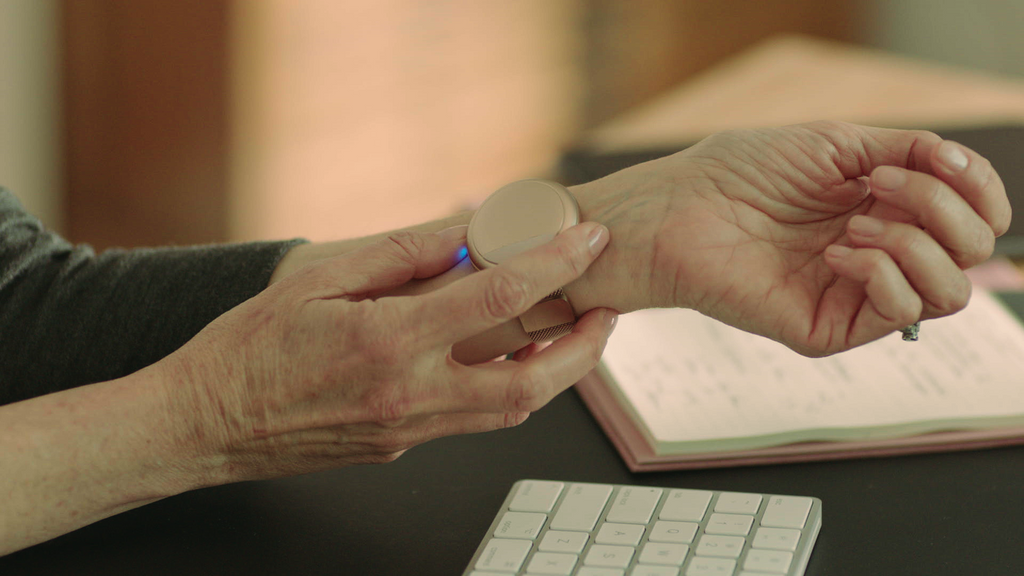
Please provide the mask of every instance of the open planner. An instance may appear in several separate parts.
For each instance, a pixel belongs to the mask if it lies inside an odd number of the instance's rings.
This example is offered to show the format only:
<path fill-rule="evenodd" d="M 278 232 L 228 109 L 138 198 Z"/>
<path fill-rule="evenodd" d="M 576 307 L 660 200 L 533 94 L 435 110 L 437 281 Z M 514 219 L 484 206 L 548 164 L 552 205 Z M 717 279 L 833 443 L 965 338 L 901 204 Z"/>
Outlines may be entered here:
<path fill-rule="evenodd" d="M 732 328 L 691 310 L 660 309 L 641 311 L 621 317 L 599 367 L 577 385 L 577 390 L 633 471 L 749 464 L 895 454 L 1024 443 L 1024 324 L 995 295 L 977 287 L 967 308 L 954 316 L 924 322 L 918 342 L 904 342 L 898 333 L 849 351 L 820 359 L 805 358 L 776 342 Z"/>

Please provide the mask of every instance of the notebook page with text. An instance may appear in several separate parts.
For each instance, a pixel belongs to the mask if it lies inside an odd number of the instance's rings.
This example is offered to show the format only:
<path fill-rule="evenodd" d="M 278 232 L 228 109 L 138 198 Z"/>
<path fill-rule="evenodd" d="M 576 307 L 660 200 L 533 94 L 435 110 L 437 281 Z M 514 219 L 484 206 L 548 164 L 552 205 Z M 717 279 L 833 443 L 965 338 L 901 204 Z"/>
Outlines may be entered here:
<path fill-rule="evenodd" d="M 689 310 L 649 310 L 623 315 L 605 352 L 601 369 L 657 453 L 739 450 L 803 441 L 881 438 L 944 430 L 1024 424 L 1024 329 L 1016 316 L 987 292 L 977 287 L 968 308 L 953 316 L 924 322 L 919 342 L 904 342 L 898 333 L 847 352 L 818 360 L 804 357 L 773 341 L 740 331 Z"/>

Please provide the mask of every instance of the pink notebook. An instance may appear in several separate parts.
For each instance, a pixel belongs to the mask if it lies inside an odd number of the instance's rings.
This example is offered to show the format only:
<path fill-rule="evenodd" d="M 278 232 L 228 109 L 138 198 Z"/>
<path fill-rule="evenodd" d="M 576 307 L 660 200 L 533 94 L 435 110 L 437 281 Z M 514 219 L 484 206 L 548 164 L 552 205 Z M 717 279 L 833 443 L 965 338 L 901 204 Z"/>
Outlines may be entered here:
<path fill-rule="evenodd" d="M 748 465 L 896 455 L 1024 444 L 1024 327 L 1013 313 L 1001 307 L 982 285 L 1004 290 L 1024 287 L 1018 271 L 1005 262 L 997 261 L 979 268 L 971 277 L 979 287 L 968 309 L 953 317 L 925 322 L 920 343 L 886 341 L 833 357 L 809 375 L 805 357 L 793 358 L 778 344 L 742 333 L 722 335 L 717 330 L 733 330 L 678 311 L 645 311 L 651 318 L 638 317 L 633 326 L 619 324 L 600 370 L 593 371 L 576 385 L 577 391 L 633 472 Z M 727 340 L 728 361 L 699 346 L 733 336 L 739 340 Z M 838 386 L 822 377 L 831 373 L 843 376 Z M 750 401 L 769 409 L 749 412 Z M 971 330 L 981 331 L 994 342 L 985 342 Z M 673 341 L 683 331 L 691 340 Z M 898 365 L 884 365 L 898 355 Z M 756 369 L 750 371 L 748 359 L 756 361 Z M 711 338 L 700 330 L 717 331 Z M 764 382 L 749 383 L 763 374 Z M 813 394 L 813 402 L 799 400 Z M 760 420 L 752 414 L 769 414 Z"/>

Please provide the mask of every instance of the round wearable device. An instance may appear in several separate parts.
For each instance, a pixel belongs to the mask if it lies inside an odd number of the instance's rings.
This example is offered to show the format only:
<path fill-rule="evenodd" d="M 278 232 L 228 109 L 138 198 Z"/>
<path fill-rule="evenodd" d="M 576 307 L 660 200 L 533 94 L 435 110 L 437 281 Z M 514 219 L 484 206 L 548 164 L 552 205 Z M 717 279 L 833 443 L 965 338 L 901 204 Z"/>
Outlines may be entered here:
<path fill-rule="evenodd" d="M 496 191 L 484 201 L 471 220 L 467 234 L 467 247 L 471 261 L 478 270 L 494 267 L 515 255 L 550 241 L 563 231 L 579 223 L 580 213 L 576 200 L 564 186 L 547 180 L 532 179 L 510 183 Z M 560 288 L 548 296 L 519 318 L 532 341 L 541 342 L 556 339 L 570 332 L 576 320 L 572 308 Z"/>
<path fill-rule="evenodd" d="M 576 200 L 566 188 L 556 183 L 544 180 L 523 180 L 503 186 L 486 199 L 471 219 L 467 235 L 467 245 L 471 261 L 478 270 L 495 266 L 510 257 L 552 240 L 557 234 L 579 223 L 579 210 Z"/>

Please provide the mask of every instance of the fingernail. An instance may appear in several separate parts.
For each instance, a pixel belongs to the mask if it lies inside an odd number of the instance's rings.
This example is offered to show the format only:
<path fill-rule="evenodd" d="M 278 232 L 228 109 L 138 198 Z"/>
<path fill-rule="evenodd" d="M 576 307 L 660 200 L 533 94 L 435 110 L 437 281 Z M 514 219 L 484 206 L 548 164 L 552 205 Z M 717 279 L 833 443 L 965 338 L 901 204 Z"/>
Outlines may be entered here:
<path fill-rule="evenodd" d="M 606 321 L 606 332 L 609 336 L 613 333 L 617 324 L 618 316 L 617 312 L 609 311 L 606 314 L 605 323 Z"/>
<path fill-rule="evenodd" d="M 887 166 L 883 166 L 876 169 L 872 175 L 871 182 L 873 188 L 888 191 L 893 191 L 902 187 L 906 182 L 906 175 L 903 170 L 895 167 Z"/>
<path fill-rule="evenodd" d="M 876 218 L 862 215 L 856 215 L 849 221 L 848 230 L 856 235 L 867 236 L 875 236 L 881 234 L 884 228 L 882 221 Z"/>
<path fill-rule="evenodd" d="M 607 243 L 608 239 L 608 230 L 605 226 L 598 224 L 596 228 L 591 232 L 588 238 L 588 242 L 591 253 L 596 255 L 596 254 L 600 253 Z"/>
<path fill-rule="evenodd" d="M 954 142 L 950 141 L 943 141 L 939 146 L 937 153 L 938 158 L 946 167 L 952 171 L 960 171 L 966 168 L 968 164 L 968 159 L 961 147 Z"/>
<path fill-rule="evenodd" d="M 837 258 L 843 258 L 851 254 L 853 250 L 850 247 L 834 244 L 827 247 L 825 251 L 825 254 L 830 257 Z"/>

